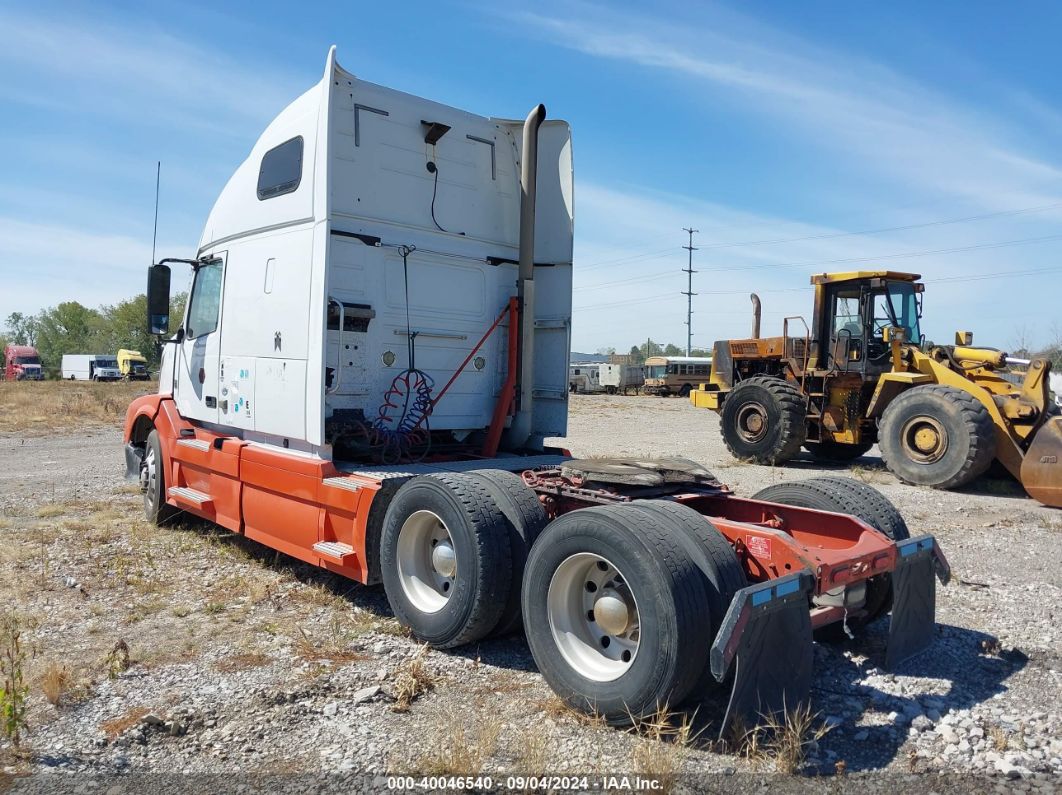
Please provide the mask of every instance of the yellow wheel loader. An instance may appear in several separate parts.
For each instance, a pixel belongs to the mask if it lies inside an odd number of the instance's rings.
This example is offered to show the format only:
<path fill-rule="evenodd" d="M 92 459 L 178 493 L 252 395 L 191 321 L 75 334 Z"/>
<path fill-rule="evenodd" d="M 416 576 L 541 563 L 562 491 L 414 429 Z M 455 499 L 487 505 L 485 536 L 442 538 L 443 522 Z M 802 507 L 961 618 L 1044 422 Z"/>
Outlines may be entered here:
<path fill-rule="evenodd" d="M 1018 360 L 997 349 L 973 347 L 971 332 L 957 332 L 954 346 L 926 342 L 920 330 L 923 285 L 918 274 L 889 271 L 859 271 L 812 276 L 815 295 L 811 326 L 801 317 L 785 317 L 781 337 L 760 337 L 760 299 L 753 294 L 754 322 L 750 339 L 715 341 L 710 381 L 690 393 L 692 404 L 719 412 L 723 439 L 735 457 L 775 465 L 794 457 L 803 447 L 819 459 L 845 461 L 857 458 L 877 443 L 886 466 L 904 482 L 938 488 L 957 488 L 982 475 L 996 460 L 1020 481 L 1030 495 L 1046 505 L 1062 507 L 1062 418 L 1049 392 L 1049 359 Z M 1018 384 L 1007 378 L 1009 365 L 1025 365 L 1024 379 Z"/>

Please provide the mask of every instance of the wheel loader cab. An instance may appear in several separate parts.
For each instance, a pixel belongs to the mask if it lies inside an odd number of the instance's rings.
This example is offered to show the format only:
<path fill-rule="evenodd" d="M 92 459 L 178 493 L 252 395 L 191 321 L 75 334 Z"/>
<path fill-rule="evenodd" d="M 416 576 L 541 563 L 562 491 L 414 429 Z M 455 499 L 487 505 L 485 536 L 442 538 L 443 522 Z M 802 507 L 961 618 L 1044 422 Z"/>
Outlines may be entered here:
<path fill-rule="evenodd" d="M 886 328 L 902 328 L 904 339 L 916 344 L 921 340 L 920 322 L 922 284 L 916 281 L 919 275 L 891 272 L 884 274 L 851 273 L 815 276 L 812 280 L 816 290 L 813 349 L 818 353 L 818 368 L 827 371 L 858 374 L 873 377 L 891 369 L 890 346 L 885 337 Z"/>

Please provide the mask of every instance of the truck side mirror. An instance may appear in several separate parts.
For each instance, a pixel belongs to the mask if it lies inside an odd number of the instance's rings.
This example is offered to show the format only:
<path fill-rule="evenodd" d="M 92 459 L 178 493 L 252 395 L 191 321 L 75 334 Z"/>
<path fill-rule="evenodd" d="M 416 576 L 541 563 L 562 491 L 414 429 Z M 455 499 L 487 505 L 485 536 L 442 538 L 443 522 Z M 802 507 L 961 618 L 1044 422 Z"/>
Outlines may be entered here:
<path fill-rule="evenodd" d="M 166 335 L 169 330 L 170 278 L 170 268 L 166 265 L 157 264 L 150 267 L 148 273 L 147 297 L 148 331 L 154 335 Z"/>

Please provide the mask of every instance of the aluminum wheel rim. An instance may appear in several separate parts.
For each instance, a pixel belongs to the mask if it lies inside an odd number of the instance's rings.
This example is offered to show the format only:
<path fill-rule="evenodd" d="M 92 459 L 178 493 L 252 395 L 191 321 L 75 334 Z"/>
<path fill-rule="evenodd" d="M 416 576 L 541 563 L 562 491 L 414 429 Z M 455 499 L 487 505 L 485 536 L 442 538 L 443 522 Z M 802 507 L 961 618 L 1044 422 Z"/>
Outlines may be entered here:
<path fill-rule="evenodd" d="M 415 608 L 425 613 L 436 613 L 445 607 L 454 591 L 457 575 L 457 560 L 452 537 L 445 523 L 437 514 L 428 510 L 420 510 L 410 515 L 405 521 L 399 531 L 396 560 L 399 578 L 403 591 L 410 602 Z"/>
<path fill-rule="evenodd" d="M 737 413 L 736 422 L 738 432 L 745 441 L 753 443 L 762 440 L 768 432 L 769 424 L 766 408 L 757 403 L 748 403 L 741 406 Z"/>
<path fill-rule="evenodd" d="M 636 658 L 640 643 L 640 618 L 636 598 L 619 569 L 603 556 L 584 552 L 570 556 L 559 565 L 552 578 L 547 592 L 547 614 L 554 643 L 566 662 L 583 677 L 598 682 L 613 681 L 628 671 Z M 621 616 L 625 618 L 625 625 L 620 632 L 617 624 Z M 601 624 L 611 625 L 611 631 Z"/>
<path fill-rule="evenodd" d="M 154 448 L 148 444 L 144 459 L 144 465 L 141 471 L 141 487 L 149 504 L 154 506 L 155 498 L 155 493 L 157 489 L 157 465 Z"/>
<path fill-rule="evenodd" d="M 904 451 L 910 459 L 920 464 L 931 464 L 941 460 L 948 450 L 949 442 L 947 430 L 940 421 L 933 417 L 925 416 L 918 416 L 905 423 L 901 431 L 901 441 Z M 927 445 L 925 439 L 935 439 L 935 443 Z"/>

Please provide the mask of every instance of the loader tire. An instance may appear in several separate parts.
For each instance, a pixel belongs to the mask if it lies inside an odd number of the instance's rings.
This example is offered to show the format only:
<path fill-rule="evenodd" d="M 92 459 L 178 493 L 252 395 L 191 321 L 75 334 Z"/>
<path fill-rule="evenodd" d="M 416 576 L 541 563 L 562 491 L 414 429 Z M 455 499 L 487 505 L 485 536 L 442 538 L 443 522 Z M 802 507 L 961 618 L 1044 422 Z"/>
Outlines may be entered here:
<path fill-rule="evenodd" d="M 549 517 L 534 491 L 527 486 L 519 475 L 508 471 L 488 469 L 474 471 L 469 474 L 480 478 L 497 506 L 505 517 L 509 539 L 512 574 L 509 593 L 501 619 L 489 635 L 499 637 L 511 634 L 522 629 L 521 596 L 522 579 L 528 555 L 533 544 L 549 521 Z"/>
<path fill-rule="evenodd" d="M 721 433 L 727 447 L 736 458 L 763 464 L 779 464 L 793 458 L 800 450 L 806 436 L 806 401 L 797 388 L 784 379 L 768 376 L 754 376 L 739 383 L 725 398 L 721 414 Z"/>
<path fill-rule="evenodd" d="M 404 484 L 393 497 L 384 517 L 380 553 L 381 572 L 386 596 L 397 619 L 411 630 L 417 638 L 438 648 L 452 648 L 482 639 L 499 623 L 509 595 L 512 570 L 507 521 L 481 478 L 465 474 L 420 475 Z"/>
<path fill-rule="evenodd" d="M 909 531 L 903 516 L 890 500 L 871 486 L 848 478 L 834 477 L 821 477 L 798 482 L 775 484 L 757 492 L 751 499 L 847 514 L 858 518 L 894 541 L 909 539 Z M 892 599 L 891 574 L 882 574 L 867 580 L 865 602 L 862 616 L 847 619 L 850 628 L 860 629 L 881 617 L 891 609 Z M 816 639 L 830 641 L 841 640 L 845 637 L 839 623 L 826 626 L 816 631 Z"/>
<path fill-rule="evenodd" d="M 143 488 L 144 510 L 146 519 L 157 527 L 169 524 L 182 511 L 166 503 L 167 487 L 164 462 L 158 432 L 154 429 L 148 434 L 145 444 L 144 457 L 141 464 L 141 484 Z"/>
<path fill-rule="evenodd" d="M 645 500 L 632 503 L 656 522 L 672 530 L 672 537 L 678 539 L 702 575 L 711 627 L 707 641 L 710 646 L 721 626 L 727 611 L 737 592 L 748 585 L 744 570 L 731 544 L 709 519 L 688 506 L 666 500 Z M 720 686 L 707 665 L 686 699 L 691 702 L 699 702 Z"/>
<path fill-rule="evenodd" d="M 570 512 L 550 523 L 532 548 L 525 572 L 522 596 L 526 638 L 537 666 L 554 692 L 574 709 L 600 716 L 612 725 L 628 725 L 685 700 L 708 663 L 710 623 L 703 575 L 678 539 L 658 522 L 647 522 L 647 512 L 633 505 L 608 505 Z"/>
<path fill-rule="evenodd" d="M 805 442 L 803 446 L 815 459 L 825 462 L 848 462 L 862 457 L 873 447 L 873 443 L 847 444 L 827 440 L 818 442 Z"/>
<path fill-rule="evenodd" d="M 906 483 L 944 489 L 961 487 L 984 473 L 995 458 L 996 440 L 994 423 L 987 409 L 973 396 L 956 388 L 933 384 L 913 387 L 895 398 L 885 410 L 880 423 L 879 442 L 882 457 L 889 470 Z"/>

